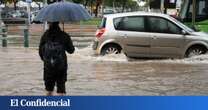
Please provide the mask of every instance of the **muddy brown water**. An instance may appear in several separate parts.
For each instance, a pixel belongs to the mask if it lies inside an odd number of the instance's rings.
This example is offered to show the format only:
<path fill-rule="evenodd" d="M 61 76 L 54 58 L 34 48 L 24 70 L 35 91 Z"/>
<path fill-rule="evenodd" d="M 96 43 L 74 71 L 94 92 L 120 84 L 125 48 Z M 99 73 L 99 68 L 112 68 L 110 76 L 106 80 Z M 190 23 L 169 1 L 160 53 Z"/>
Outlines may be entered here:
<path fill-rule="evenodd" d="M 68 55 L 69 68 L 68 73 L 68 80 L 66 84 L 67 95 L 208 95 L 208 55 L 204 55 L 186 59 L 158 59 L 154 60 L 148 59 L 132 59 L 130 60 L 122 54 L 118 55 L 111 55 L 102 57 L 93 55 L 90 47 L 81 49 L 77 49 L 74 55 Z M 0 48 L 0 95 L 44 95 L 44 87 L 42 77 L 42 63 L 39 58 L 37 49 L 33 48 L 26 49 L 24 48 Z"/>

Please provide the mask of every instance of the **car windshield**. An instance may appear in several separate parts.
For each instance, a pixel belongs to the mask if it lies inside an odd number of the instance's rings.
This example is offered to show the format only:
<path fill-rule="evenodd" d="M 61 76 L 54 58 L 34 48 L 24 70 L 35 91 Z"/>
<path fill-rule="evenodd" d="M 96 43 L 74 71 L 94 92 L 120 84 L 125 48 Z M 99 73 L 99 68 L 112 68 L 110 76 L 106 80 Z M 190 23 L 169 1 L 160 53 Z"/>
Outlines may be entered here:
<path fill-rule="evenodd" d="M 169 18 L 177 23 L 184 28 L 189 32 L 195 32 L 195 31 L 182 23 L 174 18 L 170 16 L 169 17 Z"/>

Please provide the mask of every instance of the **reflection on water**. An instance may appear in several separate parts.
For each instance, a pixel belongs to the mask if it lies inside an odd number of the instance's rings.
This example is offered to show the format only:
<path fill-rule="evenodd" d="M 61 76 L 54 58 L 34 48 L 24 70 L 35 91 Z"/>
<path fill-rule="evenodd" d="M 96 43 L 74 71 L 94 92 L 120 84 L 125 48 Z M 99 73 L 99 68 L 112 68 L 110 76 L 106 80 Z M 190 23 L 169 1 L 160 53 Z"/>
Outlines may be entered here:
<path fill-rule="evenodd" d="M 208 72 L 207 68 L 208 62 L 208 55 L 204 55 L 186 59 L 177 59 L 173 60 L 169 59 L 158 59 L 154 60 L 148 59 L 149 60 L 139 59 L 131 61 L 122 54 L 118 55 L 100 56 L 94 56 L 92 51 L 90 47 L 82 49 L 77 49 L 74 55 L 68 55 L 69 68 L 68 73 L 67 91 L 68 95 L 208 95 Z M 38 56 L 37 49 L 27 49 L 19 48 L 15 49 L 1 48 L 0 51 L 0 85 L 0 95 L 44 95 L 44 88 L 42 78 L 42 63 Z"/>

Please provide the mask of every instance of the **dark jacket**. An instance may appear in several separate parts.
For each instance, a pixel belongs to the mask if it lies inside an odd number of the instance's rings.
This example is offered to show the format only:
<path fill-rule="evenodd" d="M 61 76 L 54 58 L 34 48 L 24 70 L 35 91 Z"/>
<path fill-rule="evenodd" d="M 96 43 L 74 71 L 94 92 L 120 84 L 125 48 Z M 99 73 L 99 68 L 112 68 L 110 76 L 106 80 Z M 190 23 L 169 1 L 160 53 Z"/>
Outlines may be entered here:
<path fill-rule="evenodd" d="M 65 50 L 66 51 L 71 54 L 75 51 L 75 49 L 73 45 L 72 41 L 69 35 L 66 33 L 60 30 L 60 28 L 57 29 L 49 30 L 48 30 L 45 32 L 41 38 L 39 48 L 39 55 L 42 61 L 43 61 L 43 52 L 44 54 L 42 47 L 43 49 L 43 45 L 49 40 L 53 39 L 53 40 L 61 43 L 61 45 L 62 43 Z M 67 69 L 67 59 L 66 54 L 65 52 L 64 58 L 65 59 L 63 59 L 65 63 L 64 66 L 65 64 L 64 71 L 68 70 Z M 47 66 L 46 68 L 44 63 L 44 69 L 47 69 Z"/>

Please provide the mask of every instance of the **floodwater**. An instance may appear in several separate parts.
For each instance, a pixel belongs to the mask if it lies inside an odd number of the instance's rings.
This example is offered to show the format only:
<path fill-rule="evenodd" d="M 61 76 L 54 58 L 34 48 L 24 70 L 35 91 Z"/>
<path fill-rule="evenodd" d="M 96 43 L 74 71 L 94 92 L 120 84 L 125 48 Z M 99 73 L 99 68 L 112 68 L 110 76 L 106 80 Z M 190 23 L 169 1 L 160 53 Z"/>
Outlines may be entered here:
<path fill-rule="evenodd" d="M 130 59 L 126 58 L 123 54 L 118 55 L 100 56 L 94 56 L 92 51 L 90 47 L 81 49 L 77 49 L 73 55 L 68 55 L 69 68 L 68 73 L 68 80 L 66 84 L 67 95 L 208 95 L 208 55 L 204 55 L 186 59 Z M 0 48 L 0 95 L 44 95 L 44 87 L 42 78 L 43 74 L 42 68 L 42 63 L 39 58 L 37 49 L 33 48 L 26 49 L 24 48 Z"/>

